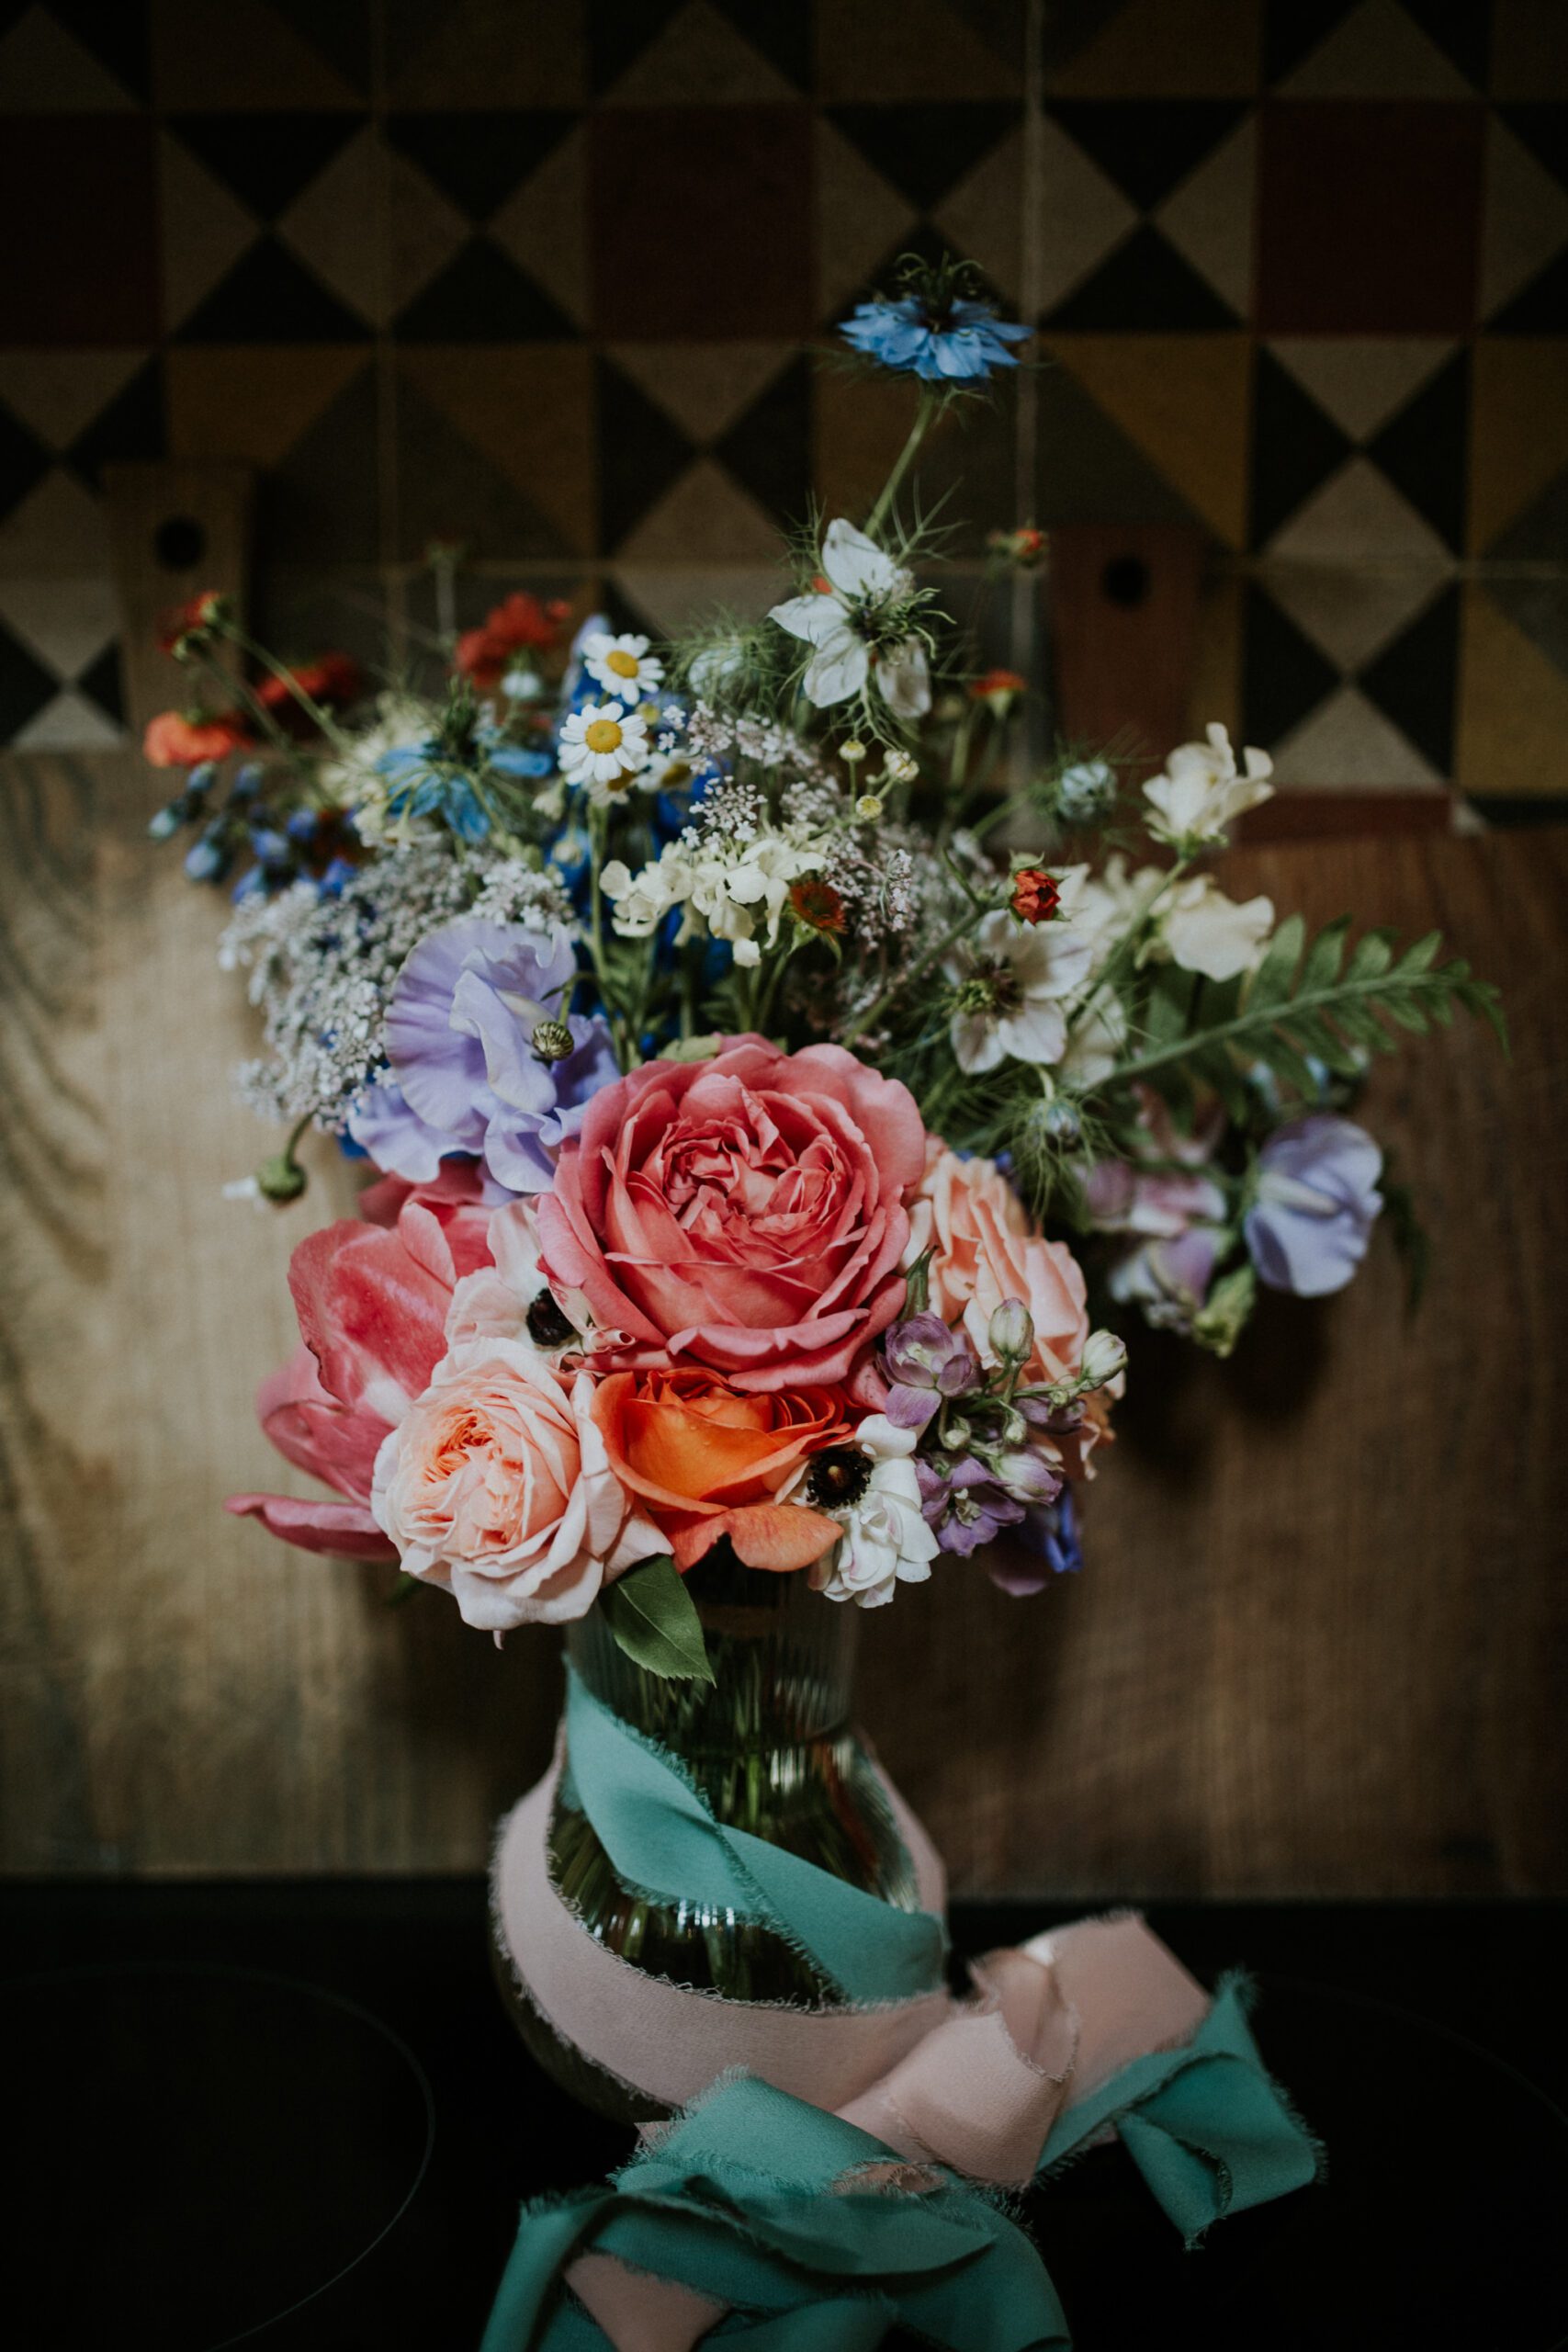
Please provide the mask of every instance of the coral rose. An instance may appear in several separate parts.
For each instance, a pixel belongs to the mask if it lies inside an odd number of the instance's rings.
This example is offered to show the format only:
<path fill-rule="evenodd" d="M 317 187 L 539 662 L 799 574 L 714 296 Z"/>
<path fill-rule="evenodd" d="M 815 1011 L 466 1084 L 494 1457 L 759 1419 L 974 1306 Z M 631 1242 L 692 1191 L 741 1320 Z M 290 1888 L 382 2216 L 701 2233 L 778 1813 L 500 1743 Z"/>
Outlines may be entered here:
<path fill-rule="evenodd" d="M 693 1370 L 614 1374 L 600 1383 L 592 1408 L 614 1470 L 665 1532 L 676 1565 L 683 1573 L 723 1536 L 746 1566 L 771 1570 L 798 1570 L 818 1559 L 841 1532 L 836 1521 L 804 1505 L 777 1503 L 773 1498 L 810 1453 L 845 1441 L 852 1434 L 841 1393 L 819 1387 L 743 1393 L 705 1371 Z"/>
<path fill-rule="evenodd" d="M 991 1315 L 1006 1300 L 1022 1301 L 1033 1321 L 1033 1350 L 1022 1367 L 1025 1384 L 1055 1381 L 1077 1373 L 1088 1334 L 1085 1278 L 1069 1249 L 1040 1236 L 1002 1171 L 988 1159 L 964 1159 L 932 1137 L 919 1192 L 911 1207 L 906 1265 L 930 1248 L 929 1295 L 930 1309 L 950 1326 L 961 1322 L 982 1362 L 991 1362 L 987 1335 Z"/>
<path fill-rule="evenodd" d="M 606 1580 L 667 1548 L 659 1530 L 638 1512 L 611 1468 L 592 1412 L 593 1381 L 581 1372 L 568 1383 L 531 1347 L 492 1338 L 457 1346 L 437 1366 L 429 1387 L 384 1442 L 377 1459 L 372 1496 L 374 1517 L 396 1545 L 405 1572 L 452 1591 L 466 1622 L 499 1634 L 527 1622 L 558 1623 L 584 1615 Z"/>
<path fill-rule="evenodd" d="M 583 1293 L 601 1332 L 598 1359 L 605 1369 L 653 1369 L 694 1363 L 722 1373 L 738 1388 L 761 1391 L 844 1381 L 858 1353 L 896 1317 L 905 1293 L 899 1265 L 908 1231 L 905 1195 L 921 1178 L 926 1136 L 912 1096 L 836 1046 L 817 1046 L 790 1056 L 756 1036 L 738 1038 L 705 1065 L 655 1061 L 601 1089 L 589 1102 L 579 1137 L 564 1143 L 553 1189 L 537 1210 L 545 1272 L 554 1288 Z"/>

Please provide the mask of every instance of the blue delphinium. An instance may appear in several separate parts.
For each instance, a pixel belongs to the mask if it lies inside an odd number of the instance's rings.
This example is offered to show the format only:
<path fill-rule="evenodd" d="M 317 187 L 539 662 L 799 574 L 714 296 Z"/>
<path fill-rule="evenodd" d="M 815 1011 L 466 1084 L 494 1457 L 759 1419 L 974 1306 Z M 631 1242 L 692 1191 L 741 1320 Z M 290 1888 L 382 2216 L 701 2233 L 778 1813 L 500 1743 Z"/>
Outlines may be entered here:
<path fill-rule="evenodd" d="M 990 304 L 950 296 L 933 301 L 919 292 L 895 300 L 863 303 L 839 331 L 852 346 L 893 372 L 912 373 L 927 382 L 972 383 L 987 379 L 997 367 L 1016 367 L 1018 360 L 1008 345 L 1027 339 L 1032 329 L 1002 321 Z"/>

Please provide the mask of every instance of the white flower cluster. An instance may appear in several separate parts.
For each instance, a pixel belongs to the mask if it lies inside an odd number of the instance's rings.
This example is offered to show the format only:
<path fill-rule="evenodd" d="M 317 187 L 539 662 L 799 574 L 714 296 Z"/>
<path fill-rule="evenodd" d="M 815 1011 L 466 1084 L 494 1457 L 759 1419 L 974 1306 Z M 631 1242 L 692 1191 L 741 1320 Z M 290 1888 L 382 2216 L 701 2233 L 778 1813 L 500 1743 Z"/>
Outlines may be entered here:
<path fill-rule="evenodd" d="M 787 772 L 803 779 L 821 780 L 826 774 L 817 752 L 790 729 L 773 722 L 718 710 L 700 700 L 693 707 L 686 724 L 686 742 L 694 765 L 707 761 L 718 763 L 731 757 L 749 759 L 770 772 Z"/>
<path fill-rule="evenodd" d="M 697 935 L 699 923 L 714 937 L 730 942 L 738 966 L 753 968 L 761 960 L 759 932 L 774 946 L 792 886 L 821 868 L 828 842 L 811 824 L 793 816 L 781 826 L 770 821 L 761 788 L 744 779 L 729 779 L 711 791 L 692 823 L 634 876 L 620 859 L 606 864 L 601 877 L 604 892 L 615 907 L 614 928 L 621 937 L 649 937 L 671 910 L 681 908 L 683 917 L 677 944 Z M 783 804 L 790 808 L 805 785 L 788 782 L 780 788 Z"/>
<path fill-rule="evenodd" d="M 393 980 L 409 953 L 433 929 L 460 914 L 535 924 L 570 922 L 570 909 L 555 879 L 516 860 L 498 861 L 491 853 L 420 843 L 380 857 L 351 876 L 336 898 L 321 898 L 312 883 L 299 881 L 273 898 L 251 899 L 236 910 L 220 941 L 219 963 L 225 970 L 247 969 L 249 1001 L 263 1010 L 267 1057 L 243 1064 L 236 1077 L 241 1097 L 265 1116 L 291 1123 L 308 1115 L 324 1131 L 342 1133 L 350 1102 L 384 1061 L 384 1024 Z"/>

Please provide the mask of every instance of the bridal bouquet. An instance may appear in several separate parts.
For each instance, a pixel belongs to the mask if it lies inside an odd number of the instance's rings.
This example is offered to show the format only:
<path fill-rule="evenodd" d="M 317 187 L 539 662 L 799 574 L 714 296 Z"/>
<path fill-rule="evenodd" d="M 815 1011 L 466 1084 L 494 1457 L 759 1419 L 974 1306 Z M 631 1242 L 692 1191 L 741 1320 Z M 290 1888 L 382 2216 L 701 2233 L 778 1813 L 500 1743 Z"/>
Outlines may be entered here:
<path fill-rule="evenodd" d="M 908 440 L 870 513 L 803 524 L 770 612 L 718 616 L 675 645 L 516 593 L 471 631 L 443 630 L 439 678 L 404 676 L 369 695 L 341 656 L 290 669 L 253 643 L 221 598 L 202 596 L 171 621 L 171 648 L 209 681 L 205 700 L 153 722 L 147 755 L 186 775 L 152 830 L 186 838 L 189 874 L 234 888 L 220 961 L 246 974 L 266 1037 L 241 1086 L 292 1133 L 247 1188 L 281 1201 L 304 1189 L 298 1143 L 313 1125 L 372 1164 L 358 1214 L 301 1241 L 289 1275 L 304 1344 L 259 1400 L 268 1435 L 332 1499 L 239 1496 L 231 1506 L 307 1548 L 396 1561 L 494 1633 L 600 1609 L 622 1646 L 661 1674 L 703 1676 L 702 1634 L 682 1577 L 719 1544 L 748 1567 L 805 1574 L 829 1600 L 879 1605 L 944 1561 L 976 1559 L 1019 1594 L 1079 1565 L 1075 1495 L 1108 1439 L 1135 1315 L 1228 1352 L 1262 1286 L 1315 1296 L 1351 1278 L 1385 1201 L 1404 1210 L 1374 1139 L 1350 1114 L 1371 1057 L 1461 1010 L 1499 1022 L 1494 992 L 1438 947 L 1336 922 L 1313 938 L 1263 897 L 1234 902 L 1206 865 L 1235 818 L 1270 795 L 1269 761 L 1213 727 L 1138 786 L 1120 761 L 1069 743 L 1031 759 L 1024 678 L 982 665 L 942 611 L 938 531 L 918 490 L 921 444 L 1023 341 L 955 269 L 917 266 L 843 328 L 858 366 L 908 376 L 915 399 Z M 996 539 L 997 570 L 1044 560 L 1043 535 L 1024 526 Z M 455 551 L 434 554 L 448 617 Z"/>

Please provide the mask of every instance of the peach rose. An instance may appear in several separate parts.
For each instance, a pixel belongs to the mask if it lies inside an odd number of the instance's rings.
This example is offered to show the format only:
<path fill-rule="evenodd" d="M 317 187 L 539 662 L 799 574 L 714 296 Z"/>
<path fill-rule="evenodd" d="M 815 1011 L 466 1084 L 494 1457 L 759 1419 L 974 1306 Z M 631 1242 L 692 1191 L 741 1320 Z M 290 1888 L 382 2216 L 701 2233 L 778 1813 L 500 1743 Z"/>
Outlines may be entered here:
<path fill-rule="evenodd" d="M 1005 1300 L 1021 1300 L 1034 1322 L 1034 1349 L 1022 1372 L 1025 1383 L 1050 1382 L 1077 1374 L 1088 1333 L 1085 1277 L 1068 1248 L 1040 1236 L 1002 1171 L 988 1159 L 963 1159 L 934 1137 L 928 1146 L 924 1176 L 911 1208 L 906 1267 L 931 1247 L 930 1307 L 951 1326 L 961 1321 L 983 1363 L 993 1362 L 987 1340 L 991 1315 Z"/>
<path fill-rule="evenodd" d="M 489 1338 L 457 1347 L 437 1365 L 427 1388 L 385 1441 L 377 1457 L 370 1502 L 375 1518 L 397 1547 L 404 1571 L 451 1591 L 466 1622 L 499 1634 L 527 1622 L 564 1622 L 583 1615 L 604 1585 L 637 1562 L 668 1549 L 662 1534 L 637 1508 L 612 1470 L 592 1410 L 593 1384 L 586 1374 L 567 1381 L 536 1351 L 516 1342 Z"/>
<path fill-rule="evenodd" d="M 802 1568 L 818 1560 L 841 1532 L 837 1521 L 801 1504 L 778 1504 L 773 1496 L 809 1454 L 851 1438 L 842 1395 L 829 1387 L 743 1392 L 700 1369 L 613 1374 L 599 1384 L 592 1408 L 614 1471 L 664 1532 L 676 1566 L 683 1574 L 721 1537 L 728 1537 L 739 1560 L 753 1567 L 782 1571 Z"/>

